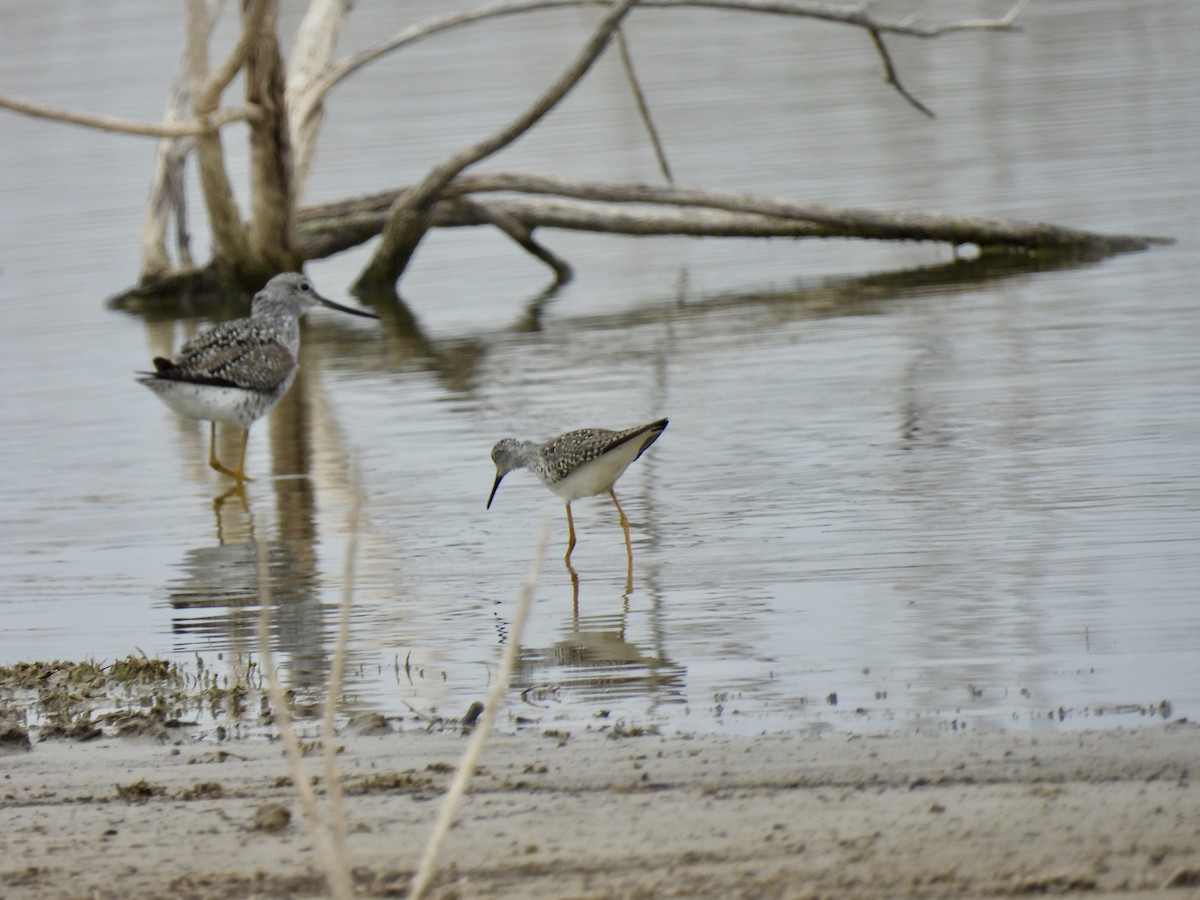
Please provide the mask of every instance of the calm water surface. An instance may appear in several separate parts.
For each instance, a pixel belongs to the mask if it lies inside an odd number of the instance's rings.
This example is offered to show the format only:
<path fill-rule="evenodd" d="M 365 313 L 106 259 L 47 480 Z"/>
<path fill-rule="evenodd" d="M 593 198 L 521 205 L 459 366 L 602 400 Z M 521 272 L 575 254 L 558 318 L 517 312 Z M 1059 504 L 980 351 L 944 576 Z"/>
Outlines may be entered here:
<path fill-rule="evenodd" d="M 141 214 L 154 145 L 4 115 L 0 354 L 4 510 L 0 533 L 0 662 L 149 653 L 214 664 L 255 650 L 256 539 L 270 555 L 276 648 L 302 695 L 323 676 L 342 592 L 356 483 L 365 497 L 358 526 L 349 703 L 395 715 L 460 714 L 487 690 L 541 521 L 553 527 L 507 718 L 571 727 L 617 722 L 689 730 L 1090 727 L 1200 717 L 1200 321 L 1195 290 L 1200 229 L 1200 110 L 1194 102 L 1200 8 L 1187 0 L 1144 6 L 1097 0 L 1081 5 L 1034 4 L 1017 35 L 965 35 L 892 47 L 909 87 L 939 114 L 929 122 L 886 89 L 862 36 L 827 26 L 705 14 L 638 13 L 628 35 L 679 181 L 829 203 L 1017 217 L 1104 231 L 1171 235 L 1177 245 L 1084 266 L 1033 271 L 954 261 L 945 249 L 918 245 L 618 239 L 546 232 L 542 238 L 577 267 L 577 280 L 545 301 L 546 271 L 486 230 L 431 235 L 380 324 L 317 312 L 310 318 L 297 387 L 251 435 L 246 506 L 205 465 L 207 426 L 179 420 L 133 381 L 133 372 L 210 321 L 148 319 L 104 309 L 104 299 L 135 280 Z M 464 30 L 380 62 L 335 93 L 309 196 L 321 200 L 406 182 L 519 110 L 582 43 L 593 14 L 573 11 Z M 181 44 L 181 12 L 170 4 L 61 2 L 10 9 L 0 41 L 0 82 L 11 95 L 120 115 L 157 119 Z M 511 474 L 487 512 L 491 443 L 505 435 L 543 438 L 584 424 L 623 427 L 664 415 L 671 428 L 618 484 L 635 536 L 635 590 L 624 594 L 624 548 L 614 509 L 603 499 L 575 503 L 577 591 L 562 564 L 566 527 L 560 502 L 525 472 Z M 619 70 L 605 65 L 559 112 L 488 167 L 620 180 L 657 179 Z M 309 267 L 321 291 L 340 299 L 367 257 L 362 249 Z M 387 8 L 354 11 L 342 47 L 352 49 L 406 24 Z"/>

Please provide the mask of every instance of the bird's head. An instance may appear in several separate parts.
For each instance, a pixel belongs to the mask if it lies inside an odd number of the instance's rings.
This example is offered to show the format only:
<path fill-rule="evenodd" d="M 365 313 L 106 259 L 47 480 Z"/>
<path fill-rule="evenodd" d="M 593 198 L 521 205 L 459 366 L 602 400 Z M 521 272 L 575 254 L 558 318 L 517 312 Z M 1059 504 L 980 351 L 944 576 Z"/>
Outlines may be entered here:
<path fill-rule="evenodd" d="M 491 457 L 496 466 L 496 477 L 487 504 L 489 509 L 503 477 L 511 471 L 524 465 L 521 452 L 521 442 L 514 438 L 505 438 L 496 443 L 491 452 Z"/>

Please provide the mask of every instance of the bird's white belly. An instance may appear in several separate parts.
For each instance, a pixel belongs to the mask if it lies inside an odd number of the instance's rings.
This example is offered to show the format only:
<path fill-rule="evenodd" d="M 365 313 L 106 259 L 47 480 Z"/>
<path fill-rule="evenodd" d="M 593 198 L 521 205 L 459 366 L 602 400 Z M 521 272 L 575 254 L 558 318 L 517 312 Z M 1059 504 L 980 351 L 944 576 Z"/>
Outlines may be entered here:
<path fill-rule="evenodd" d="M 163 380 L 145 382 L 170 408 L 181 415 L 197 420 L 214 421 L 246 429 L 269 409 L 283 392 L 272 395 L 240 388 L 195 384 L 186 382 Z"/>
<path fill-rule="evenodd" d="M 637 457 L 643 445 L 643 439 L 631 440 L 599 457 L 579 466 L 564 478 L 547 486 L 567 503 L 578 499 L 606 492 Z"/>

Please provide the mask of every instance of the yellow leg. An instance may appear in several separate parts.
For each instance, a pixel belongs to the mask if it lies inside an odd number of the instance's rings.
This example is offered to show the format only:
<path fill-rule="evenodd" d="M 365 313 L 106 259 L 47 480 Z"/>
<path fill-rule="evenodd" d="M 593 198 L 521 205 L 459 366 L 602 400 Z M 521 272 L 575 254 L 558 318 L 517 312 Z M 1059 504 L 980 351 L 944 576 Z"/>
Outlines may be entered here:
<path fill-rule="evenodd" d="M 234 476 L 239 484 L 252 480 L 245 475 L 244 470 L 244 465 L 248 442 L 249 434 L 249 428 L 243 430 L 242 434 L 237 472 Z"/>
<path fill-rule="evenodd" d="M 244 475 L 244 461 L 248 439 L 248 430 L 243 430 L 238 468 L 236 471 L 230 469 L 220 462 L 216 453 L 217 430 L 215 420 L 210 425 L 210 452 L 209 463 L 210 467 L 219 472 L 233 478 L 240 484 L 251 479 Z"/>
<path fill-rule="evenodd" d="M 632 578 L 633 566 L 631 540 L 628 520 L 615 494 L 615 491 L 610 487 L 608 491 L 618 511 L 621 525 L 623 530 L 627 551 L 627 577 L 626 592 L 632 591 Z"/>
<path fill-rule="evenodd" d="M 576 538 L 570 504 L 566 503 L 566 512 L 569 530 L 569 538 L 568 547 L 564 559 L 569 564 L 570 557 L 576 544 Z"/>
<path fill-rule="evenodd" d="M 210 450 L 209 463 L 210 467 L 223 474 L 233 477 L 235 477 L 235 473 L 222 464 L 218 458 L 216 450 L 217 432 L 216 421 L 210 422 Z"/>

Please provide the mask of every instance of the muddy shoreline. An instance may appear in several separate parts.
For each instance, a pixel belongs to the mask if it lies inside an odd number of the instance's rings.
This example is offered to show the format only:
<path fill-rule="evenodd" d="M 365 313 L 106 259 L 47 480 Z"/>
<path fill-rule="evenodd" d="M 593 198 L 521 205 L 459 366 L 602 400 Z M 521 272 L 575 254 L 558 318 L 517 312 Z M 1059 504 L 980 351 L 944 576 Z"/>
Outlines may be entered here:
<path fill-rule="evenodd" d="M 494 734 L 447 843 L 433 897 L 968 897 L 1083 893 L 1094 896 L 1200 896 L 1200 790 L 1194 782 L 1200 726 L 1180 722 L 1092 732 L 764 736 L 614 736 L 602 732 Z M 4 817 L 0 894 L 9 897 L 321 897 L 324 885 L 278 742 L 192 740 L 169 731 L 165 735 L 88 741 L 50 740 L 0 756 Z M 362 896 L 403 896 L 430 831 L 440 798 L 466 743 L 460 733 L 410 731 L 339 736 L 351 860 Z"/>

